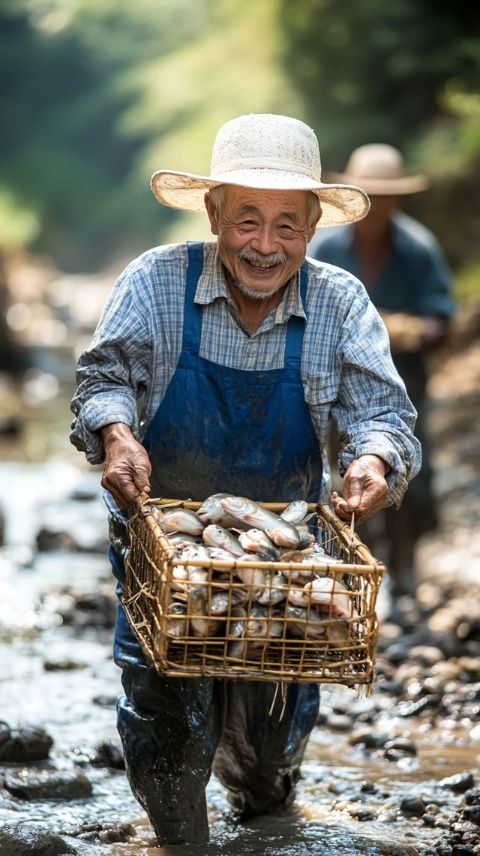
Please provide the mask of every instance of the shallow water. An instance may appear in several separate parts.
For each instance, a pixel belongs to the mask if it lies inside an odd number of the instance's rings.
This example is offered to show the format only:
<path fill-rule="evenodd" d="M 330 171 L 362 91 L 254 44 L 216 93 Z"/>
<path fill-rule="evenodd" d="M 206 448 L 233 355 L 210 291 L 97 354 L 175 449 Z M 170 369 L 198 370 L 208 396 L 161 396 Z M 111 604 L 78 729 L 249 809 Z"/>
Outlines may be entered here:
<path fill-rule="evenodd" d="M 100 496 L 98 471 L 81 468 L 66 456 L 45 463 L 23 464 L 13 460 L 0 465 L 0 482 L 6 486 L 6 545 L 0 552 L 0 663 L 1 718 L 13 726 L 22 723 L 43 726 L 55 740 L 48 765 L 62 770 L 83 768 L 93 784 L 93 797 L 74 801 L 21 801 L 0 790 L 0 823 L 27 821 L 64 834 L 75 834 L 84 823 L 103 822 L 134 823 L 137 835 L 126 844 L 94 845 L 99 853 L 135 856 L 226 854 L 253 854 L 301 856 L 308 854 L 350 854 L 417 853 L 420 844 L 438 836 L 438 831 L 424 827 L 421 820 L 408 820 L 398 812 L 402 795 L 417 793 L 428 802 L 456 801 L 435 786 L 436 781 L 459 771 L 473 770 L 478 778 L 480 763 L 480 729 L 469 736 L 467 724 L 432 728 L 427 723 L 395 716 L 390 699 L 381 695 L 375 699 L 385 708 L 379 711 L 375 725 L 394 736 L 410 736 L 415 740 L 419 755 L 393 764 L 380 753 L 349 746 L 348 735 L 322 726 L 314 729 L 308 747 L 294 815 L 261 819 L 236 827 L 229 819 L 224 790 L 213 777 L 207 789 L 212 843 L 201 848 L 155 847 L 152 832 L 121 771 L 92 766 L 90 762 L 98 741 L 117 739 L 114 702 L 120 686 L 119 673 L 111 658 L 111 631 L 93 627 L 77 628 L 60 623 L 59 606 L 77 593 L 97 591 L 114 592 L 106 555 L 90 550 L 106 536 L 105 514 Z M 35 535 L 43 525 L 53 528 L 57 527 L 74 533 L 82 545 L 82 552 L 59 551 L 36 553 Z M 367 707 L 373 703 L 342 687 L 324 687 L 321 702 L 326 711 L 341 700 Z M 44 660 L 73 660 L 79 667 L 65 671 L 45 671 Z M 374 819 L 358 820 L 358 811 L 371 808 Z M 363 782 L 374 783 L 376 794 L 360 790 Z M 107 703 L 99 704 L 93 700 L 101 695 Z"/>

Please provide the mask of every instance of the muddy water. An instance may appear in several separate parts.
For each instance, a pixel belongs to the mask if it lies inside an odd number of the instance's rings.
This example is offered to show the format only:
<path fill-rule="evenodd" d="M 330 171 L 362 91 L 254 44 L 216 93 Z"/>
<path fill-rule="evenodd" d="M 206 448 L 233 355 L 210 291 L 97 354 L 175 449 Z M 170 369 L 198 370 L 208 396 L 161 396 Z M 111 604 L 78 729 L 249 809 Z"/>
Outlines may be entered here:
<path fill-rule="evenodd" d="M 469 723 L 443 721 L 440 728 L 429 721 L 398 717 L 392 699 L 383 692 L 368 700 L 340 687 L 324 687 L 322 694 L 322 714 L 327 723 L 314 729 L 308 746 L 295 812 L 288 816 L 259 819 L 238 827 L 230 820 L 225 793 L 214 778 L 207 789 L 212 841 L 208 848 L 155 847 L 149 824 L 130 792 L 124 771 L 93 764 L 97 745 L 103 741 L 117 741 L 115 722 L 115 699 L 119 689 L 119 676 L 111 656 L 111 627 L 100 621 L 77 623 L 66 620 L 75 599 L 87 593 L 114 594 L 102 544 L 106 536 L 105 518 L 98 485 L 99 473 L 79 466 L 78 459 L 64 449 L 54 448 L 47 463 L 19 462 L 19 450 L 10 445 L 0 467 L 0 478 L 6 522 L 6 544 L 0 552 L 0 677 L 1 719 L 13 726 L 27 724 L 45 727 L 55 741 L 48 762 L 24 766 L 85 771 L 93 786 L 93 796 L 82 800 L 21 800 L 0 789 L 0 825 L 24 820 L 65 835 L 78 836 L 89 824 L 132 823 L 136 833 L 123 843 L 93 845 L 96 852 L 119 856 L 233 854 L 254 854 L 302 856 L 309 854 L 418 854 L 440 832 L 426 827 L 420 818 L 407 819 L 399 809 L 403 795 L 420 795 L 426 803 L 455 806 L 456 795 L 439 790 L 435 782 L 455 773 L 470 770 L 480 782 L 480 728 L 471 730 Z M 330 714 L 353 707 L 374 718 L 372 726 L 387 735 L 410 737 L 416 745 L 418 755 L 391 762 L 382 753 L 349 744 L 350 728 Z M 61 530 L 71 534 L 81 551 L 71 552 L 68 541 L 51 551 L 37 552 L 36 538 L 41 529 L 48 532 Z M 69 661 L 70 668 L 52 669 L 51 664 Z M 13 766 L 0 764 L 0 777 Z M 80 854 L 83 840 L 77 839 Z"/>

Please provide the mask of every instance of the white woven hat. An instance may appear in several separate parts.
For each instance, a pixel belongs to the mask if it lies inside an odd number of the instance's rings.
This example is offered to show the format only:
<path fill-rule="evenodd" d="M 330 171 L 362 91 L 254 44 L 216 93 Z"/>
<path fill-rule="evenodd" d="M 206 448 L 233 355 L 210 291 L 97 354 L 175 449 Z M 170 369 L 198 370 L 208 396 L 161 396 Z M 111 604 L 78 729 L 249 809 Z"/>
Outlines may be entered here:
<path fill-rule="evenodd" d="M 151 188 L 158 201 L 170 207 L 192 211 L 204 211 L 204 193 L 213 187 L 226 184 L 265 190 L 308 190 L 318 195 L 322 208 L 322 215 L 318 225 L 323 227 L 351 223 L 361 219 L 368 213 L 370 204 L 366 193 L 360 188 L 346 184 L 326 184 L 321 181 L 321 165 L 318 141 L 313 130 L 297 119 L 275 114 L 249 114 L 230 120 L 219 129 L 214 143 L 209 176 L 162 169 L 154 173 L 151 180 Z"/>
<path fill-rule="evenodd" d="M 373 143 L 361 146 L 353 151 L 346 166 L 344 173 L 334 173 L 330 176 L 337 180 L 356 183 L 371 195 L 406 195 L 416 193 L 427 189 L 429 185 L 428 177 L 421 175 L 405 175 L 403 159 L 399 150 L 388 144 Z"/>

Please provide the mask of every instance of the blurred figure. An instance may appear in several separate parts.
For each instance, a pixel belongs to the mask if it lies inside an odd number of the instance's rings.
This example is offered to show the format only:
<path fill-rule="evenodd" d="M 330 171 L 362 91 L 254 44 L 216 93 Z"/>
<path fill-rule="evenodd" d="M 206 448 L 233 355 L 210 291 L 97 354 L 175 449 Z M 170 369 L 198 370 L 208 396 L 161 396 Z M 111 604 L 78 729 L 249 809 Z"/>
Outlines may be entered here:
<path fill-rule="evenodd" d="M 438 525 L 436 502 L 432 490 L 432 466 L 426 425 L 427 399 L 427 355 L 445 341 L 453 310 L 452 277 L 439 244 L 428 229 L 399 210 L 401 197 L 424 190 L 429 185 L 425 176 L 404 176 L 402 156 L 396 148 L 382 143 L 360 146 L 351 155 L 344 174 L 336 175 L 335 179 L 360 186 L 370 195 L 371 209 L 368 216 L 355 224 L 318 233 L 309 247 L 309 255 L 348 270 L 364 283 L 388 330 L 394 362 L 406 385 L 408 393 L 418 412 L 416 434 L 423 446 L 423 463 L 421 471 L 411 485 L 399 510 L 386 510 L 370 525 L 366 524 L 362 534 L 374 553 L 385 560 L 390 572 L 390 590 L 393 617 L 402 612 L 402 606 L 411 607 L 415 594 L 415 546 L 420 536 Z"/>

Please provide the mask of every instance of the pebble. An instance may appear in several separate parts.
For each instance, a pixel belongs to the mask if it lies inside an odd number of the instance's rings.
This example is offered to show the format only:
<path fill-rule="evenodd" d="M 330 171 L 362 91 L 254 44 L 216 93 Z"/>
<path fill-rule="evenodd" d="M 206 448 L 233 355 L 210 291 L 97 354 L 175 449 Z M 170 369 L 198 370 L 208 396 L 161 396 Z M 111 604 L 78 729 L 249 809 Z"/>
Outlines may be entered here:
<path fill-rule="evenodd" d="M 400 804 L 400 809 L 403 814 L 415 816 L 419 817 L 425 814 L 426 806 L 424 800 L 416 795 L 406 795 L 402 800 Z"/>
<path fill-rule="evenodd" d="M 64 772 L 44 770 L 23 769 L 15 773 L 8 772 L 4 780 L 4 788 L 15 797 L 26 800 L 52 799 L 73 800 L 92 796 L 92 783 L 82 771 Z"/>
<path fill-rule="evenodd" d="M 372 749 L 382 748 L 385 744 L 388 738 L 384 735 L 371 729 L 357 729 L 351 733 L 348 740 L 352 746 L 364 744 L 365 748 Z"/>
<path fill-rule="evenodd" d="M 63 838 L 33 824 L 23 822 L 15 824 L 5 824 L 0 827 L 0 850 L 1 856 L 66 856 L 80 852 L 66 842 Z"/>
<path fill-rule="evenodd" d="M 26 763 L 33 761 L 47 760 L 54 739 L 42 728 L 30 726 L 15 728 L 9 728 L 6 723 L 0 723 L 3 727 L 0 731 L 0 762 L 5 763 L 5 762 Z"/>
<path fill-rule="evenodd" d="M 475 782 L 473 773 L 469 772 L 464 772 L 439 780 L 438 785 L 442 788 L 447 788 L 457 793 L 463 793 L 474 787 Z"/>

